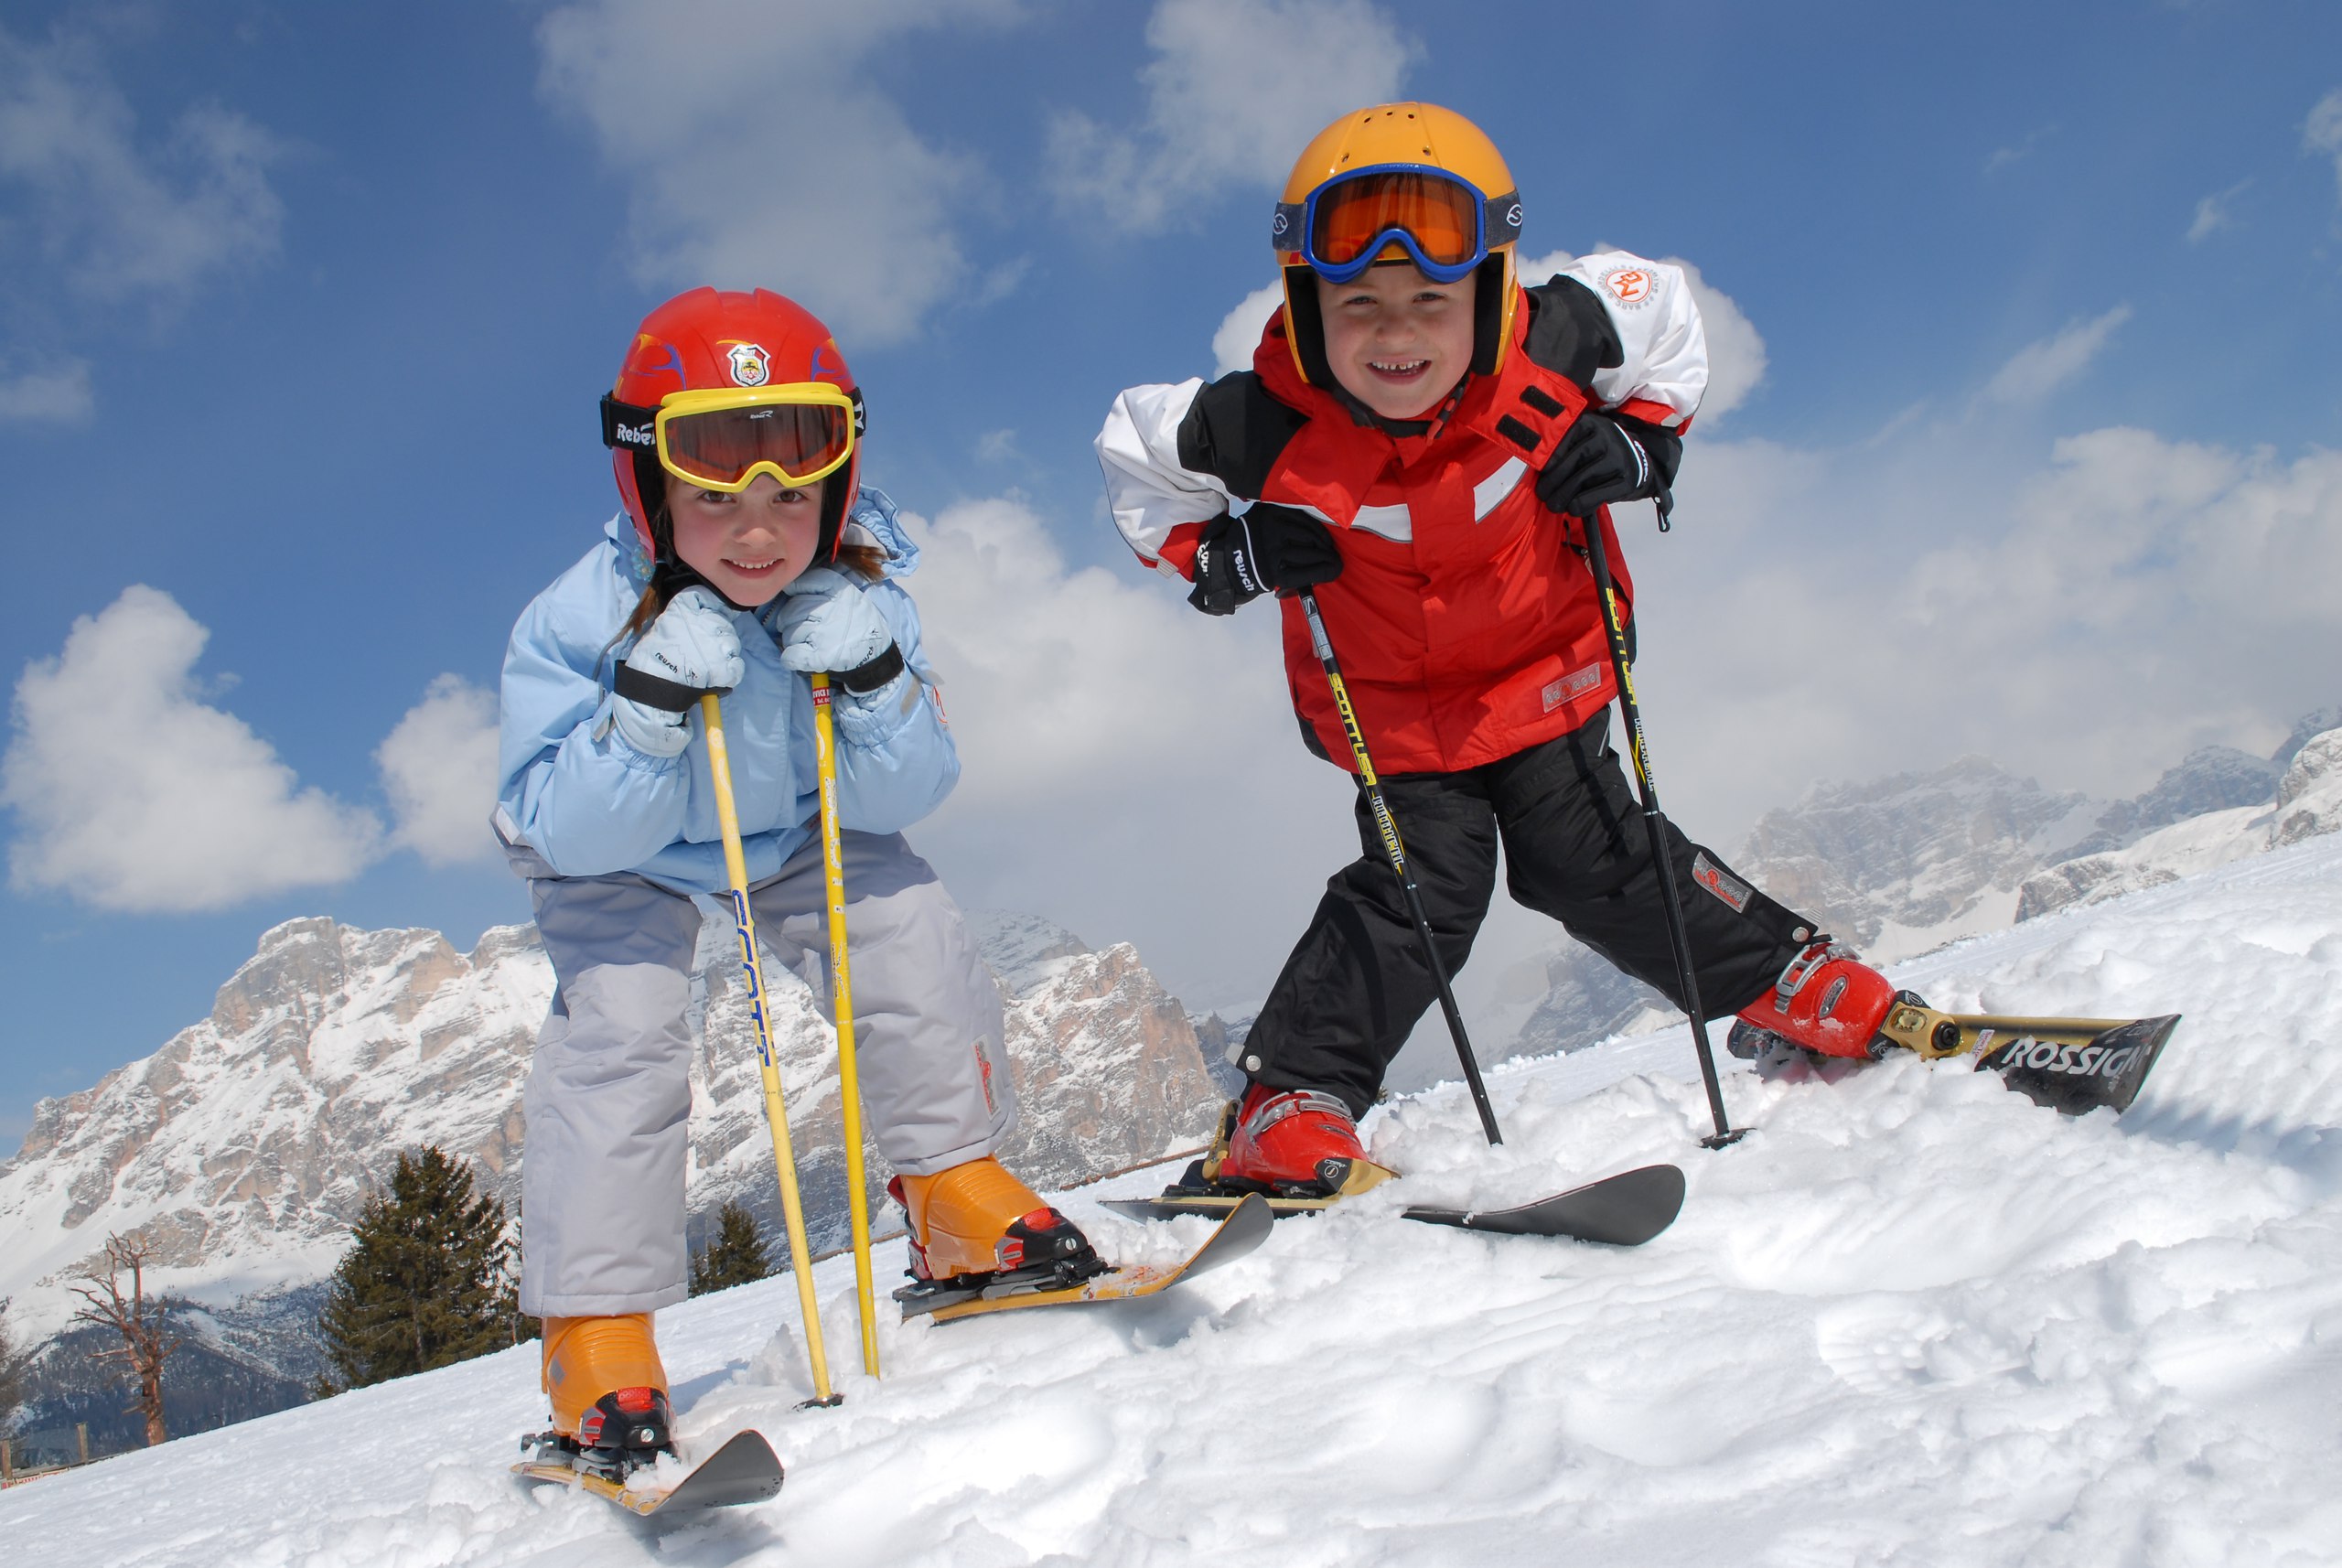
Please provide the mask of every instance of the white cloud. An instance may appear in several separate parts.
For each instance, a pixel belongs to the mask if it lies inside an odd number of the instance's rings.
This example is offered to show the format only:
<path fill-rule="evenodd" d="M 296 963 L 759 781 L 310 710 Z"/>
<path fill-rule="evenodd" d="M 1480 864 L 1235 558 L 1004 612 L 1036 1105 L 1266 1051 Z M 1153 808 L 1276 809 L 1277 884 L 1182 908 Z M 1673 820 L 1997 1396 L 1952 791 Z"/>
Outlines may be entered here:
<path fill-rule="evenodd" d="M 550 12 L 539 26 L 542 96 L 590 126 L 606 163 L 627 182 L 637 275 L 658 286 L 772 287 L 803 302 L 851 344 L 892 342 L 908 337 L 929 309 L 957 291 L 979 298 L 997 282 L 972 276 L 958 234 L 959 220 L 986 186 L 972 157 L 922 141 L 896 105 L 867 81 L 864 57 L 897 36 L 921 27 L 995 19 L 1014 14 L 1010 4 L 952 5 L 941 0 L 851 5 L 691 0 L 648 6 L 614 0 L 587 0 Z"/>
<path fill-rule="evenodd" d="M 2253 182 L 2249 178 L 2223 190 L 2208 195 L 2199 200 L 2186 237 L 2190 243 L 2199 242 L 2211 234 L 2234 225 L 2229 204 Z"/>
<path fill-rule="evenodd" d="M 1281 281 L 1254 290 L 1222 319 L 1210 342 L 1215 360 L 1214 378 L 1250 369 L 1269 318 L 1283 308 L 1284 295 Z"/>
<path fill-rule="evenodd" d="M 2303 145 L 2305 152 L 2325 154 L 2334 160 L 2338 192 L 2342 192 L 2342 88 L 2337 88 L 2326 94 L 2311 111 L 2304 125 Z"/>
<path fill-rule="evenodd" d="M 2036 403 L 2079 374 L 2101 351 L 2116 329 L 2130 319 L 2133 308 L 2125 303 L 2091 320 L 2074 322 L 2053 337 L 2027 346 L 2010 359 L 1992 378 L 1983 392 L 1987 401 L 2012 405 Z"/>
<path fill-rule="evenodd" d="M 1185 604 L 1185 585 L 1070 566 L 1032 509 L 1014 498 L 967 502 L 908 523 L 926 554 L 913 588 L 965 768 L 956 793 L 912 841 L 936 861 L 963 903 L 1041 910 L 1098 942 L 1130 939 L 1191 1006 L 1259 1000 L 1314 905 L 1326 875 L 1357 853 L 1348 777 L 1304 752 L 1285 690 L 1275 607 L 1258 603 L 1232 618 L 1204 618 Z"/>
<path fill-rule="evenodd" d="M 70 360 L 43 370 L 24 371 L 0 378 L 0 422 L 75 424 L 88 420 L 94 408 L 89 364 L 80 360 Z"/>
<path fill-rule="evenodd" d="M 2029 158 L 2047 139 L 2057 133 L 2060 127 L 2054 124 L 2036 129 L 2026 135 L 2021 143 L 1998 147 L 1984 160 L 1983 172 L 1988 178 L 2001 170 Z"/>
<path fill-rule="evenodd" d="M 2334 700 L 2342 658 L 2342 607 L 2329 589 L 2342 571 L 2342 454 L 2314 451 L 2289 463 L 2118 427 L 2059 440 L 2044 459 L 2024 425 L 1963 419 L 1908 426 L 1888 438 L 1831 453 L 1752 443 L 1688 443 L 1674 534 L 1628 538 L 1643 626 L 1638 682 L 1674 816 L 1729 852 L 1750 820 L 1825 778 L 1864 779 L 1981 752 L 2053 788 L 2133 794 L 2195 744 L 2263 746 L 2302 711 Z"/>
<path fill-rule="evenodd" d="M 1707 282 L 1696 265 L 1678 256 L 1660 259 L 1682 268 L 1701 313 L 1710 357 L 1710 382 L 1698 413 L 1703 427 L 1710 426 L 1743 403 L 1763 380 L 1768 363 L 1766 345 L 1753 323 L 1731 297 Z"/>
<path fill-rule="evenodd" d="M 404 715 L 374 753 L 396 825 L 392 845 L 414 850 L 426 864 L 436 866 L 496 858 L 497 847 L 488 824 L 498 784 L 498 702 L 495 694 L 450 673 L 438 676 L 428 688 L 424 700 Z"/>
<path fill-rule="evenodd" d="M 17 813 L 17 833 L 8 854 L 16 886 L 63 891 L 102 908 L 140 912 L 185 912 L 218 908 L 286 889 L 336 884 L 356 874 L 374 856 L 382 831 L 375 816 L 306 788 L 243 721 L 200 700 L 192 670 L 209 635 L 168 594 L 134 585 L 98 616 L 77 618 L 59 656 L 29 662 L 16 689 L 13 737 L 0 766 L 0 798 Z"/>
<path fill-rule="evenodd" d="M 103 302 L 135 297 L 159 307 L 172 307 L 210 275 L 266 258 L 278 248 L 283 204 L 268 182 L 268 168 L 282 154 L 275 138 L 244 117 L 218 104 L 200 104 L 182 114 L 156 145 L 139 145 L 137 116 L 91 48 L 69 38 L 35 47 L 0 29 L 0 179 L 22 186 L 32 194 L 32 240 L 77 291 Z"/>
<path fill-rule="evenodd" d="M 1229 183 L 1279 188 L 1308 139 L 1346 111 L 1397 99 L 1403 71 L 1415 50 L 1391 16 L 1369 0 L 1159 0 L 1145 31 L 1155 58 L 1139 73 L 1148 93 L 1145 119 L 1136 131 L 1113 130 L 1077 113 L 1059 115 L 1050 129 L 1051 183 L 1061 201 L 1097 223 L 1140 233 L 1169 227 L 1188 206 L 1214 199 Z M 1267 251 L 1267 211 L 1263 208 L 1261 245 Z"/>

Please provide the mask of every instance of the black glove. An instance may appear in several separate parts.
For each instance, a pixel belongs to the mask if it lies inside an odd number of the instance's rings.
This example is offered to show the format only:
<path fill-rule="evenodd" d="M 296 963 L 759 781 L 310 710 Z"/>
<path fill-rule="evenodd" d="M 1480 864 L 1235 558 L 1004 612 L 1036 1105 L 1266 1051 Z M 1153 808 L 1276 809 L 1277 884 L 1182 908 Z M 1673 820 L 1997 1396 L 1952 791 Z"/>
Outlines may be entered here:
<path fill-rule="evenodd" d="M 1536 481 L 1538 497 L 1553 510 L 1589 520 L 1601 506 L 1634 499 L 1656 499 L 1663 520 L 1672 508 L 1671 485 L 1681 458 L 1681 438 L 1663 428 L 1627 416 L 1588 411 L 1577 416 Z"/>
<path fill-rule="evenodd" d="M 1327 525 L 1305 511 L 1271 503 L 1254 503 L 1241 518 L 1224 515 L 1205 525 L 1194 560 L 1189 604 L 1208 615 L 1228 615 L 1263 593 L 1295 589 L 1332 580 L 1340 575 L 1343 563 Z"/>

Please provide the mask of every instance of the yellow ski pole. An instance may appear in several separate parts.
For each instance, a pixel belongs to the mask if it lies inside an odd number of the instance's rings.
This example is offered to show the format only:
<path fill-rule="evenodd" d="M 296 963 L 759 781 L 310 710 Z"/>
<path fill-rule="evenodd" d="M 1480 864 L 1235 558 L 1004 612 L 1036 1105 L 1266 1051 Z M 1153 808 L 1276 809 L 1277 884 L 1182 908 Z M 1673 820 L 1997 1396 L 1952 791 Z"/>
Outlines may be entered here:
<path fill-rule="evenodd" d="M 834 725 L 830 676 L 816 672 L 811 677 L 816 720 L 820 812 L 825 877 L 833 996 L 838 1038 L 843 1141 L 856 1281 L 858 1315 L 865 1369 L 874 1379 L 880 1375 L 875 1321 L 870 1227 L 866 1197 L 856 1062 L 855 1031 L 852 1004 L 836 779 Z"/>
<path fill-rule="evenodd" d="M 773 1144 L 789 1244 L 816 1396 L 811 1403 L 833 1407 L 843 1400 L 832 1391 L 811 1271 L 812 1266 L 781 1085 L 776 1060 L 749 898 L 746 864 L 719 705 L 714 693 L 701 695 L 710 768 L 736 919 L 757 1029 L 765 1105 Z"/>

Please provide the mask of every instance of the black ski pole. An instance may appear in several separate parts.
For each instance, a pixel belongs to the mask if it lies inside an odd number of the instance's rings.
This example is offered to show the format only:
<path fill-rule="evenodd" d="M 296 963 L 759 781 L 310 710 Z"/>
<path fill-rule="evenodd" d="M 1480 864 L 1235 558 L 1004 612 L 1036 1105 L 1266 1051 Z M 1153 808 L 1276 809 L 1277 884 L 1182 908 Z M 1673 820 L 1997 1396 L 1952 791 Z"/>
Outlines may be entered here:
<path fill-rule="evenodd" d="M 1666 826 L 1649 766 L 1646 736 L 1633 687 L 1630 662 L 1599 521 L 1588 520 L 1584 524 L 1587 560 L 1597 589 L 1650 849 L 1658 875 L 1685 1010 L 1690 1020 L 1715 1132 L 1700 1142 L 1712 1150 L 1736 1142 L 1745 1133 L 1729 1128 L 1698 990 L 1690 943 L 1667 840 Z"/>
<path fill-rule="evenodd" d="M 1316 654 L 1320 660 L 1357 767 L 1359 790 L 1368 806 L 1417 930 L 1426 961 L 1437 983 L 1439 1000 L 1488 1144 L 1501 1144 L 1502 1138 L 1442 961 L 1394 820 L 1381 790 L 1333 650 L 1312 587 L 1297 589 Z"/>

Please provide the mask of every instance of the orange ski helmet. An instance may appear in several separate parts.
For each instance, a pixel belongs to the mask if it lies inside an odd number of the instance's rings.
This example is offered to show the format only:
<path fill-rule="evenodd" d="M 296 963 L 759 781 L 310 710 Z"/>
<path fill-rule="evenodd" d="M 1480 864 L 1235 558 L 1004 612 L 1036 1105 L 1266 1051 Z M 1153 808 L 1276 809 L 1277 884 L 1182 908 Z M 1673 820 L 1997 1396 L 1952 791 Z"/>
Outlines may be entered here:
<path fill-rule="evenodd" d="M 1335 282 L 1348 282 L 1379 261 L 1410 261 L 1436 281 L 1453 283 L 1477 274 L 1473 372 L 1495 373 L 1505 359 L 1517 303 L 1513 258 L 1522 222 L 1519 192 L 1501 155 L 1487 135 L 1463 115 L 1434 104 L 1408 102 L 1370 107 L 1346 114 L 1317 134 L 1296 161 L 1276 209 L 1273 235 L 1283 272 L 1286 335 L 1301 376 L 1317 385 L 1334 384 L 1325 352 L 1313 271 Z"/>
<path fill-rule="evenodd" d="M 674 551 L 664 503 L 670 476 L 713 489 L 737 492 L 765 472 L 785 484 L 809 486 L 826 478 L 817 553 L 833 556 L 856 488 L 861 438 L 867 425 L 862 396 L 828 328 L 804 307 L 771 291 L 733 292 L 702 286 L 670 299 L 645 317 L 623 360 L 615 386 L 602 400 L 603 435 L 624 506 L 653 562 L 671 563 Z"/>

